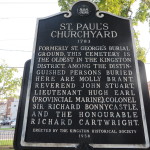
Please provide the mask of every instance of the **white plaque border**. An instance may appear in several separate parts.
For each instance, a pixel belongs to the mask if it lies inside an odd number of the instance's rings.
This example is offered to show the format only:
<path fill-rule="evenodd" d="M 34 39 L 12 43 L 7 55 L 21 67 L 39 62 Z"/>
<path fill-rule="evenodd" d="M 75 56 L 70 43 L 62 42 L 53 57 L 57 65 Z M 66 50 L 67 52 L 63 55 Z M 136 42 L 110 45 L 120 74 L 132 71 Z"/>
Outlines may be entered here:
<path fill-rule="evenodd" d="M 35 34 L 33 51 L 32 56 L 30 68 L 28 84 L 27 89 L 27 94 L 26 98 L 25 111 L 24 115 L 22 131 L 20 144 L 22 145 L 20 146 L 33 147 L 72 147 L 77 147 L 78 145 L 78 143 L 39 143 L 25 142 L 25 136 L 27 124 L 28 113 L 30 94 L 31 90 L 32 76 L 33 71 L 35 54 L 36 42 L 37 38 L 39 21 L 43 19 L 45 19 L 53 17 L 59 15 L 64 14 L 64 16 L 67 14 L 69 14 L 69 18 L 71 16 L 70 12 L 63 12 L 54 15 L 42 18 L 38 18 L 37 21 L 36 29 Z M 143 99 L 141 84 L 139 70 L 137 59 L 135 51 L 135 43 L 133 37 L 133 30 L 131 24 L 131 19 L 126 18 L 115 15 L 107 12 L 101 11 L 97 12 L 97 13 L 105 15 L 106 14 L 110 14 L 108 15 L 114 16 L 121 19 L 129 20 L 130 24 L 131 33 L 133 46 L 135 64 L 137 77 L 139 93 L 140 102 L 141 106 L 141 111 L 143 124 L 144 130 L 145 140 L 145 144 L 88 144 L 94 148 L 147 148 L 150 146 L 149 139 L 147 124 L 146 119 L 144 104 Z M 75 4 L 81 1 L 87 1 L 93 4 L 96 8 L 96 10 L 98 10 L 97 6 L 92 2 L 88 0 L 80 0 L 77 2 L 73 4 Z"/>

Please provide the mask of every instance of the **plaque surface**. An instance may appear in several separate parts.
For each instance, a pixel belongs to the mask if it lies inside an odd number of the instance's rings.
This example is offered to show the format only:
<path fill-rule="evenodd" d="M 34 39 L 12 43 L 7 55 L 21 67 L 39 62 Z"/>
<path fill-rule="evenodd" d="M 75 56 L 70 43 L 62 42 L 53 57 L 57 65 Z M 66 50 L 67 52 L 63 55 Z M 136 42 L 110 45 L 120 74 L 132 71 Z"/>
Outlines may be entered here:
<path fill-rule="evenodd" d="M 35 46 L 30 68 L 24 114 L 20 145 L 23 147 L 43 148 L 54 147 L 71 148 L 75 147 L 80 143 L 85 142 L 94 148 L 149 148 L 149 137 L 144 105 L 138 66 L 135 51 L 132 35 L 131 23 L 129 19 L 120 17 L 104 12 L 100 12 L 94 4 L 88 1 L 79 1 L 73 5 L 71 11 L 61 13 L 51 17 L 39 19 L 37 25 L 37 34 L 35 40 Z"/>

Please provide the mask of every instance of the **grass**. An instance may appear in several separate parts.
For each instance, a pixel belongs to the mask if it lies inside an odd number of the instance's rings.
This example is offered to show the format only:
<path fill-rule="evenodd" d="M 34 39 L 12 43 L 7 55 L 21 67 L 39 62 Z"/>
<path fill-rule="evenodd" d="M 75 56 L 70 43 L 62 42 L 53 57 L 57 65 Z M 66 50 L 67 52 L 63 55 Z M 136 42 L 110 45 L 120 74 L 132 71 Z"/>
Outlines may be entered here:
<path fill-rule="evenodd" d="M 0 130 L 14 130 L 14 128 L 0 128 Z"/>
<path fill-rule="evenodd" d="M 0 146 L 13 146 L 13 140 L 0 140 Z"/>
<path fill-rule="evenodd" d="M 0 146 L 0 150 L 15 150 L 13 149 L 12 149 L 8 147 L 9 148 L 6 147 L 2 148 L 4 147 L 1 148 Z"/>
<path fill-rule="evenodd" d="M 15 150 L 13 149 L 13 140 L 12 139 L 0 140 L 0 150 Z M 12 134 L 14 129 L 14 128 L 0 128 L 0 130 L 7 130 L 11 132 L 12 131 Z M 3 132 L 3 131 L 2 131 Z M 4 132 L 5 132 L 5 131 Z"/>

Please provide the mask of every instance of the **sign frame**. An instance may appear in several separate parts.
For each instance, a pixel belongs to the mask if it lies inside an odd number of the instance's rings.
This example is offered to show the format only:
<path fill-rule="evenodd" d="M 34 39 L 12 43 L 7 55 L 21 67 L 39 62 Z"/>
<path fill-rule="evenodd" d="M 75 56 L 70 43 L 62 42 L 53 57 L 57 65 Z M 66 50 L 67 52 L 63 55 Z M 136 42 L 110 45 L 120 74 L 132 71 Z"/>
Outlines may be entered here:
<path fill-rule="evenodd" d="M 90 1 L 88 0 L 81 0 L 75 3 L 74 4 L 71 9 L 72 11 L 73 6 L 78 3 L 82 1 L 90 2 L 90 3 L 94 5 L 97 11 L 96 16 L 100 18 L 101 18 L 106 14 L 122 19 L 128 20 L 130 22 L 130 26 L 132 39 L 133 49 L 134 59 L 135 63 L 138 86 L 140 102 L 141 111 L 144 129 L 145 143 L 146 144 L 88 144 L 94 148 L 148 148 L 150 147 L 149 143 L 149 139 L 148 130 L 147 124 L 145 111 L 143 97 L 141 85 L 139 69 L 137 59 L 136 61 L 135 45 L 134 41 L 133 36 L 132 24 L 131 19 L 129 19 L 122 17 L 117 16 L 107 12 L 102 11 L 98 11 L 98 9 L 96 5 Z M 45 19 L 62 14 L 64 14 L 64 17 L 68 18 L 72 16 L 71 11 L 66 11 L 68 12 L 64 12 L 56 14 L 57 15 L 50 16 L 43 18 L 39 18 L 37 21 L 36 30 L 35 32 L 36 34 L 34 42 L 34 49 L 31 61 L 30 71 L 29 76 L 28 83 L 26 100 L 24 117 L 23 121 L 23 125 L 21 137 L 21 146 L 28 147 L 42 147 L 40 148 L 49 147 L 62 147 L 66 148 L 71 147 L 69 148 L 77 147 L 78 145 L 78 143 L 33 143 L 25 142 L 25 137 L 27 124 L 28 116 L 29 103 L 31 88 L 32 81 L 32 77 L 34 66 L 34 62 L 36 46 L 37 37 L 38 31 L 38 27 L 39 21 Z"/>

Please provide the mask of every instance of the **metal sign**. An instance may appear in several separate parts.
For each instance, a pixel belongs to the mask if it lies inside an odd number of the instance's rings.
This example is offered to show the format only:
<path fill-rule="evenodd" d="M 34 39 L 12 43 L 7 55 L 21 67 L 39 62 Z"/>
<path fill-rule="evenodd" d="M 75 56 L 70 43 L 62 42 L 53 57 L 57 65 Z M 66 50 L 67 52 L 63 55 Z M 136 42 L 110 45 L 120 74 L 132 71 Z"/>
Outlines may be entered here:
<path fill-rule="evenodd" d="M 31 63 L 27 89 L 27 93 L 25 103 L 25 110 L 22 123 L 22 131 L 20 137 L 20 143 L 21 147 L 43 148 L 48 148 L 52 147 L 73 148 L 84 142 L 95 148 L 149 148 L 149 138 L 142 92 L 138 66 L 136 58 L 130 19 L 119 17 L 106 12 L 99 11 L 95 4 L 88 1 L 81 0 L 73 5 L 70 11 L 61 13 L 51 17 L 43 18 L 38 20 L 35 42 L 35 46 Z"/>

